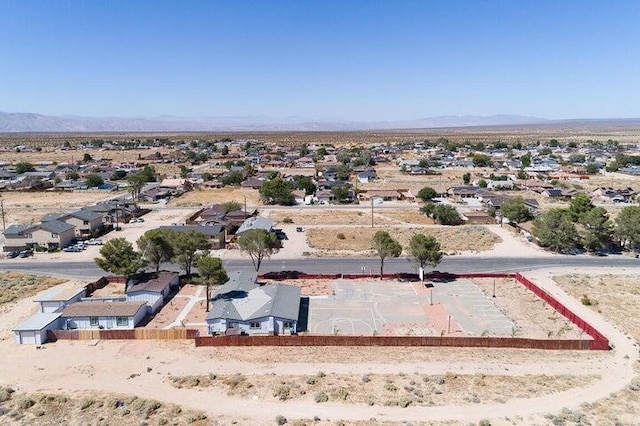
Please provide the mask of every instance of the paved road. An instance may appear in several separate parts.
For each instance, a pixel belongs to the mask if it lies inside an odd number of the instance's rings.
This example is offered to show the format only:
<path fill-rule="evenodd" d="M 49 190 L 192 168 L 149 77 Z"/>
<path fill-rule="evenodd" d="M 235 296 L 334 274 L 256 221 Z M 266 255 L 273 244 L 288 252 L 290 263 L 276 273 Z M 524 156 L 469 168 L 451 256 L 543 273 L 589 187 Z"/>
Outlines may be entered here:
<path fill-rule="evenodd" d="M 640 267 L 640 260 L 625 256 L 596 257 L 585 255 L 576 256 L 559 256 L 540 258 L 504 258 L 492 257 L 488 258 L 456 256 L 445 258 L 437 269 L 443 272 L 461 273 L 466 272 L 506 272 L 530 270 L 548 267 L 602 267 Z M 261 267 L 261 273 L 286 270 L 294 270 L 312 273 L 352 273 L 377 274 L 380 262 L 378 258 L 304 258 L 293 259 L 266 260 Z M 76 277 L 98 277 L 106 274 L 91 261 L 75 262 L 52 262 L 16 259 L 0 260 L 0 270 L 11 270 Z M 385 273 L 413 272 L 417 269 L 414 264 L 403 257 L 402 259 L 389 259 L 385 261 Z M 250 260 L 226 260 L 223 265 L 230 271 L 252 267 Z M 163 265 L 169 269 L 180 270 L 176 265 Z"/>

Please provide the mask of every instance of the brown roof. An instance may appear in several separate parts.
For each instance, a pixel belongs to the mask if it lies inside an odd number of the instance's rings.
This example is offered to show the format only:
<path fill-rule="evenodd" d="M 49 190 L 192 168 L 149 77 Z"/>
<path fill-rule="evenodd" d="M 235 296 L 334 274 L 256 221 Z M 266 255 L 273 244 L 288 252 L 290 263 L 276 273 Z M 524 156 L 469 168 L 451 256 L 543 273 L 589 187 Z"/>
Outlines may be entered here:
<path fill-rule="evenodd" d="M 88 301 L 84 302 L 78 302 L 67 306 L 63 311 L 61 317 L 81 317 L 100 316 L 104 317 L 127 316 L 133 316 L 141 309 L 145 308 L 146 302 L 95 302 Z"/>
<path fill-rule="evenodd" d="M 156 273 L 149 273 L 140 275 L 137 279 L 127 286 L 127 293 L 139 291 L 144 291 L 161 292 L 168 287 L 171 281 L 178 275 L 177 272 L 161 271 Z"/>

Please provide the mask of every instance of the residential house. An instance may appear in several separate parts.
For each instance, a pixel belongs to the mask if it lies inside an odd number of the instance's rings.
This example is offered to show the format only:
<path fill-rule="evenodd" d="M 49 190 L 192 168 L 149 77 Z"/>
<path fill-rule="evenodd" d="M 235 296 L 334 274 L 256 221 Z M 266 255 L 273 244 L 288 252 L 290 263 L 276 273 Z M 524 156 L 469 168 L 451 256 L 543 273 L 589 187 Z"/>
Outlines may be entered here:
<path fill-rule="evenodd" d="M 11 225 L 4 231 L 5 241 L 4 251 L 16 251 L 21 250 L 25 247 L 29 247 L 40 246 L 48 248 L 60 248 L 65 247 L 70 244 L 75 237 L 75 226 L 56 220 L 36 224 L 24 225 Z"/>
<path fill-rule="evenodd" d="M 216 291 L 212 298 L 211 308 L 206 320 L 210 335 L 220 334 L 237 335 L 243 334 L 256 335 L 273 335 L 292 334 L 296 333 L 299 315 L 301 287 L 277 283 L 273 284 L 261 285 L 257 284 L 257 272 L 245 270 L 231 274 L 230 279 Z"/>
<path fill-rule="evenodd" d="M 47 331 L 52 330 L 59 329 L 59 318 L 63 315 L 59 312 L 52 312 L 50 313 L 38 313 L 17 326 L 13 328 L 14 336 L 16 344 L 30 344 L 41 345 L 47 341 Z"/>
<path fill-rule="evenodd" d="M 269 233 L 273 228 L 273 221 L 269 218 L 260 216 L 256 216 L 247 218 L 238 229 L 235 234 L 239 236 L 251 230 L 258 229 L 263 229 Z"/>
<path fill-rule="evenodd" d="M 75 226 L 75 236 L 86 236 L 91 235 L 101 230 L 103 226 L 103 213 L 87 210 L 79 210 L 71 213 L 61 214 L 54 213 L 45 215 L 42 219 L 42 223 L 54 220 L 58 220 Z"/>
<path fill-rule="evenodd" d="M 375 171 L 370 169 L 369 170 L 365 170 L 358 173 L 357 174 L 357 179 L 359 183 L 369 183 L 376 179 L 377 179 L 377 175 Z"/>
<path fill-rule="evenodd" d="M 178 179 L 164 179 L 160 184 L 160 189 L 167 189 L 171 191 L 176 194 L 181 194 L 190 191 L 192 188 L 192 183 L 187 179 L 182 178 Z"/>
<path fill-rule="evenodd" d="M 140 274 L 133 278 L 127 283 L 126 296 L 126 300 L 132 302 L 137 302 L 141 301 L 147 303 L 147 313 L 154 314 L 163 306 L 164 302 L 168 297 L 172 289 L 179 287 L 179 274 L 175 272 L 165 271 Z"/>
<path fill-rule="evenodd" d="M 61 313 L 60 318 L 62 329 L 132 329 L 142 321 L 147 316 L 147 303 L 143 301 L 107 302 L 99 302 L 83 301 L 67 305 Z"/>

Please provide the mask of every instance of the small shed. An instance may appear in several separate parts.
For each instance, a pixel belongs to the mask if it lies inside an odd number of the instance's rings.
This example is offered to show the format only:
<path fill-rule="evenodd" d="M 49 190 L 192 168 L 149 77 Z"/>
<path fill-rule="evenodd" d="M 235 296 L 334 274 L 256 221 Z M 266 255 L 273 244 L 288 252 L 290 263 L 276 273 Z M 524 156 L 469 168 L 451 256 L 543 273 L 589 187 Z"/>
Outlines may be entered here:
<path fill-rule="evenodd" d="M 45 343 L 47 340 L 47 330 L 59 329 L 59 319 L 62 313 L 38 313 L 13 329 L 15 336 L 15 340 L 16 344 L 32 344 L 39 345 Z"/>
<path fill-rule="evenodd" d="M 86 287 L 70 289 L 65 289 L 54 287 L 33 299 L 34 301 L 39 303 L 39 312 L 44 313 L 51 313 L 59 311 L 62 308 L 70 304 L 81 300 L 85 295 Z"/>

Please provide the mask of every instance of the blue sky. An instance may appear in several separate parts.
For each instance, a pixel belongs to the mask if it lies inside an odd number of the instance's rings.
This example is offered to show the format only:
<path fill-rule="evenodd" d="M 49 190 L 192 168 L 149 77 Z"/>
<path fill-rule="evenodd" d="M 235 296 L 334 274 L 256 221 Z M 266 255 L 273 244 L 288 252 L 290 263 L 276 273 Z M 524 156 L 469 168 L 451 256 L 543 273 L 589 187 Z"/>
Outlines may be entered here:
<path fill-rule="evenodd" d="M 374 1 L 263 1 L 63 1 L 0 0 L 0 111 L 89 116 L 249 116 L 331 118 L 368 121 L 409 119 L 445 115 L 520 114 L 554 119 L 577 118 L 640 117 L 640 1 Z"/>

